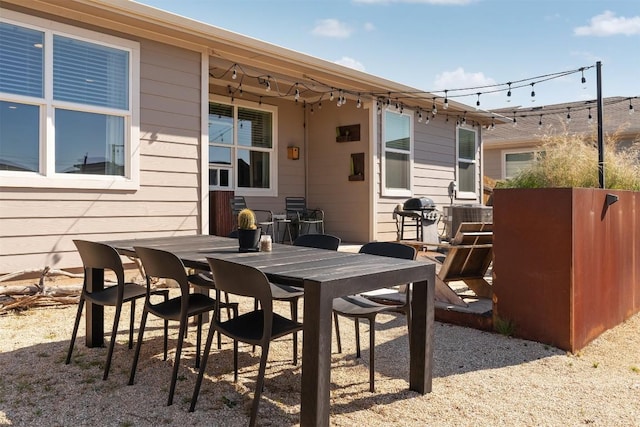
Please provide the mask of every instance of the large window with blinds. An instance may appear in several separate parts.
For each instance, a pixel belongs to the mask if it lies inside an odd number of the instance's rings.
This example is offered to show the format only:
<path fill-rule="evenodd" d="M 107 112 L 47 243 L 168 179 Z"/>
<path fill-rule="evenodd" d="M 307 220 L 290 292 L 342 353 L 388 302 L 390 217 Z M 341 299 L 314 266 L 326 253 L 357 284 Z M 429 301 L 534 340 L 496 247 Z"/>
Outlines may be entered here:
<path fill-rule="evenodd" d="M 275 128 L 277 111 L 275 107 L 235 101 L 233 105 L 220 102 L 210 102 L 209 107 L 209 185 L 211 190 L 222 189 L 234 190 L 239 195 L 276 195 L 276 136 Z"/>
<path fill-rule="evenodd" d="M 139 51 L 138 43 L 55 23 L 46 23 L 35 18 L 4 10 L 0 22 L 0 174 L 4 186 L 38 186 L 127 189 L 137 187 L 139 174 L 137 170 L 138 148 L 136 101 L 133 90 L 137 90 Z"/>
<path fill-rule="evenodd" d="M 383 174 L 383 195 L 390 196 L 411 196 L 412 172 L 412 153 L 413 147 L 412 114 L 400 113 L 386 110 L 384 115 L 383 122 L 383 148 L 384 152 L 382 168 Z"/>
<path fill-rule="evenodd" d="M 477 134 L 475 130 L 465 128 L 461 126 L 457 128 L 457 179 L 458 185 L 457 198 L 468 199 L 477 199 L 477 184 L 478 180 L 477 167 Z"/>

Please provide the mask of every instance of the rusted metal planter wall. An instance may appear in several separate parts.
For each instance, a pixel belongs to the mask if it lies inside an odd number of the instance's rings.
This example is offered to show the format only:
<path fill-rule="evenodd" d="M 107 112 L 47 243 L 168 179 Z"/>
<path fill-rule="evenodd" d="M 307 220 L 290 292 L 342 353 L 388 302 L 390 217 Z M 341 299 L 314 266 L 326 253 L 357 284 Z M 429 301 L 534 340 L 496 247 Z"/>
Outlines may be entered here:
<path fill-rule="evenodd" d="M 494 325 L 498 319 L 514 321 L 516 336 L 549 344 L 573 352 L 579 350 L 603 332 L 619 324 L 640 310 L 640 193 L 636 192 L 580 188 L 551 188 L 547 189 L 499 189 L 494 191 Z M 606 203 L 607 193 L 620 197 L 617 202 L 607 207 Z"/>

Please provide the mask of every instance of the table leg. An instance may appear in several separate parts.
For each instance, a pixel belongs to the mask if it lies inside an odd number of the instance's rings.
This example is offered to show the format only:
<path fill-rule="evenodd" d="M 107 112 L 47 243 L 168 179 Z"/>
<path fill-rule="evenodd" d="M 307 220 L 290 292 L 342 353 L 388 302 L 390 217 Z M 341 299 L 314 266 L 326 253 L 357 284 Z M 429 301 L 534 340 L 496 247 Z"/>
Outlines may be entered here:
<path fill-rule="evenodd" d="M 304 302 L 304 326 L 302 366 L 301 399 L 301 407 L 300 422 L 301 426 L 329 426 L 330 392 L 331 342 L 332 326 L 332 296 L 327 294 L 327 288 L 317 283 L 311 283 L 305 282 L 304 287 L 305 291 Z"/>
<path fill-rule="evenodd" d="M 411 332 L 410 347 L 410 389 L 421 394 L 431 393 L 432 387 L 434 320 L 435 271 L 435 266 L 431 265 L 432 269 L 428 281 L 413 283 L 412 300 Z"/>
<path fill-rule="evenodd" d="M 104 310 L 103 306 L 93 304 L 89 301 L 86 301 L 85 310 L 86 332 L 86 347 L 104 347 Z M 87 290 L 91 292 L 103 289 L 104 285 L 104 270 L 100 269 L 89 269 L 85 271 L 87 283 Z"/>

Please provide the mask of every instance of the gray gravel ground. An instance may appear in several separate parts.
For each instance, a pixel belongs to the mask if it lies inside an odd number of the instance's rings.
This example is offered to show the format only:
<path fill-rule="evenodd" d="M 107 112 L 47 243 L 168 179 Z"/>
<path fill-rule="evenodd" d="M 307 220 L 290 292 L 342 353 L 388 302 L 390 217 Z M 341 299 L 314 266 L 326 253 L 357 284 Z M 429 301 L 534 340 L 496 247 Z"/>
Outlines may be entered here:
<path fill-rule="evenodd" d="M 333 352 L 331 404 L 331 424 L 338 426 L 386 426 L 390 425 L 485 426 L 511 425 L 526 426 L 640 426 L 640 314 L 605 333 L 579 353 L 573 355 L 546 345 L 436 322 L 433 392 L 424 396 L 408 391 L 408 347 L 405 319 L 401 314 L 379 315 L 376 355 L 376 393 L 368 393 L 368 325 L 363 325 L 363 359 L 356 359 L 352 322 L 341 318 L 344 354 Z M 174 353 L 167 362 L 162 360 L 162 330 L 160 322 L 151 315 L 134 386 L 126 386 L 133 353 L 126 345 L 128 311 L 124 311 L 109 380 L 102 381 L 102 367 L 107 353 L 104 348 L 91 349 L 84 347 L 84 320 L 71 366 L 64 363 L 76 309 L 75 305 L 58 308 L 41 308 L 0 316 L 0 425 L 25 426 L 146 426 L 169 425 L 191 426 L 210 425 L 239 426 L 248 424 L 248 415 L 260 353 L 252 354 L 249 347 L 241 347 L 239 383 L 233 383 L 231 341 L 223 340 L 222 350 L 213 350 L 195 413 L 187 412 L 197 372 L 194 368 L 195 329 L 191 329 L 181 366 L 174 405 L 165 407 Z M 289 426 L 298 424 L 301 368 L 291 365 L 291 338 L 283 338 L 273 344 L 270 352 L 266 384 L 259 414 L 259 425 Z M 170 346 L 174 348 L 177 331 L 176 326 L 170 330 Z M 288 314 L 288 303 L 275 306 L 284 315 Z M 252 305 L 251 301 L 243 300 L 242 305 Z"/>

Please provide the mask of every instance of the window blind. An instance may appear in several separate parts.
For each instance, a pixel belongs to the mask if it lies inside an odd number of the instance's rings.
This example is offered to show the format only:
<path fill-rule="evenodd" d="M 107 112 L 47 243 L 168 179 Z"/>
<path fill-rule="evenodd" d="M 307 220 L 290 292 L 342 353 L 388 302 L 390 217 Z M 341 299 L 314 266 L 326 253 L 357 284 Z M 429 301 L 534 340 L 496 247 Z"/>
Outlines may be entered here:
<path fill-rule="evenodd" d="M 42 32 L 6 23 L 0 23 L 0 92 L 44 98 L 43 86 L 44 40 L 44 33 Z"/>

